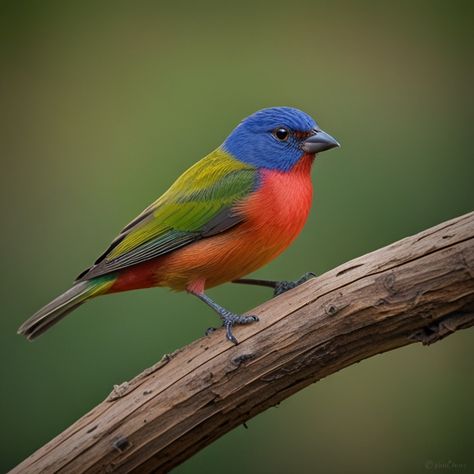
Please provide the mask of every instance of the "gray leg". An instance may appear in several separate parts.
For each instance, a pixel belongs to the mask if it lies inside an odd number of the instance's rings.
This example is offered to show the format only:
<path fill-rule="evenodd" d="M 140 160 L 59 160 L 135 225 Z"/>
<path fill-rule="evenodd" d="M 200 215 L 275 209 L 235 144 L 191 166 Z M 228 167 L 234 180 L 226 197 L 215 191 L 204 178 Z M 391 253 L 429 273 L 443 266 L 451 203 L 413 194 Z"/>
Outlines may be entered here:
<path fill-rule="evenodd" d="M 297 280 L 293 281 L 273 281 L 269 280 L 247 279 L 242 279 L 234 280 L 233 283 L 246 284 L 264 286 L 270 287 L 274 289 L 274 296 L 277 296 L 303 283 L 316 276 L 313 272 L 306 272 L 302 277 Z"/>
<path fill-rule="evenodd" d="M 196 296 L 213 309 L 219 316 L 222 319 L 223 325 L 226 329 L 226 335 L 227 339 L 235 344 L 239 344 L 232 332 L 232 327 L 237 324 L 247 324 L 260 320 L 257 316 L 250 315 L 248 316 L 235 314 L 224 308 L 215 302 L 209 297 L 203 293 L 199 293 L 189 292 Z M 209 328 L 206 334 L 214 330 L 214 328 Z"/>

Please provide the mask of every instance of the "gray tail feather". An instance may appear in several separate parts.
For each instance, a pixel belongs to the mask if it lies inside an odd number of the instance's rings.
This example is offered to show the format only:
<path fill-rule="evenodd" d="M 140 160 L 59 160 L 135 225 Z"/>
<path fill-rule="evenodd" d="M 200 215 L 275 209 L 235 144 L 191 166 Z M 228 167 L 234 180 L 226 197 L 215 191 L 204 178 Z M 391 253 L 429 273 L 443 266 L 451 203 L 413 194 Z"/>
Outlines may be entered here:
<path fill-rule="evenodd" d="M 89 296 L 91 287 L 90 282 L 84 281 L 75 285 L 67 291 L 56 298 L 38 311 L 24 323 L 20 327 L 17 332 L 31 341 L 40 335 L 64 317 L 82 304 Z"/>

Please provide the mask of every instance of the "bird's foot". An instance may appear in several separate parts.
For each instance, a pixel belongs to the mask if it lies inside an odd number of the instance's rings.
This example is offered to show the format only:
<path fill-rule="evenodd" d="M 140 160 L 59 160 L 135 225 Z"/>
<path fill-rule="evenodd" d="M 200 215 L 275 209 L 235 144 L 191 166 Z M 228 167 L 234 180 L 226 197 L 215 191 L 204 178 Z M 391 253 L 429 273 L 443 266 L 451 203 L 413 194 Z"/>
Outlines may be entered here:
<path fill-rule="evenodd" d="M 233 326 L 237 324 L 249 324 L 253 322 L 259 321 L 259 317 L 252 315 L 240 315 L 232 312 L 219 305 L 203 292 L 194 292 L 187 290 L 192 294 L 199 298 L 214 310 L 220 317 L 226 330 L 226 336 L 228 340 L 235 344 L 239 344 L 232 332 Z M 208 328 L 205 335 L 208 335 L 213 332 L 216 328 Z"/>
<path fill-rule="evenodd" d="M 280 281 L 275 283 L 273 295 L 277 296 L 285 292 L 298 286 L 312 278 L 316 277 L 316 274 L 312 272 L 307 272 L 300 278 L 296 280 L 292 281 Z"/>
<path fill-rule="evenodd" d="M 226 336 L 228 340 L 237 345 L 238 341 L 233 334 L 232 329 L 234 325 L 240 325 L 249 324 L 253 322 L 259 321 L 259 317 L 252 315 L 241 315 L 233 313 L 227 310 L 217 312 L 223 321 L 223 326 L 226 330 Z M 217 329 L 212 327 L 207 329 L 206 334 L 207 336 Z"/>

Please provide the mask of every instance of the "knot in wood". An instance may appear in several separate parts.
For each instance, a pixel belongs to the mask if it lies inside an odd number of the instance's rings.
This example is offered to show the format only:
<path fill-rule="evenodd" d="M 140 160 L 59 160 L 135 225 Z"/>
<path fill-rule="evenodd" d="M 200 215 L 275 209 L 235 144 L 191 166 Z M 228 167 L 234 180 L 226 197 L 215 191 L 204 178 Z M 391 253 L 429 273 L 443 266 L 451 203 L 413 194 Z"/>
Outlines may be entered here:
<path fill-rule="evenodd" d="M 330 304 L 325 305 L 325 311 L 328 316 L 333 316 L 339 311 L 338 307 L 334 304 L 330 303 Z"/>
<path fill-rule="evenodd" d="M 383 286 L 387 289 L 389 293 L 396 293 L 396 291 L 394 287 L 396 279 L 395 274 L 392 272 L 383 277 Z"/>
<path fill-rule="evenodd" d="M 119 452 L 123 452 L 128 449 L 131 445 L 131 444 L 126 436 L 119 436 L 114 440 L 112 445 L 114 449 L 118 451 Z"/>

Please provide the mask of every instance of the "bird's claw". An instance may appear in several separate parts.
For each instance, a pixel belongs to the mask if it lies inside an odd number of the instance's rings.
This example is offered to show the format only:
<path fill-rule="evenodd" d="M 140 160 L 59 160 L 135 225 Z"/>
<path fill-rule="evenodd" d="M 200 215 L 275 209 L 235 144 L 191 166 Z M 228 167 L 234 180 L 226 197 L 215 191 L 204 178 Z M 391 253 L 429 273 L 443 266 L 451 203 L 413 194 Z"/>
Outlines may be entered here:
<path fill-rule="evenodd" d="M 252 315 L 239 315 L 231 312 L 227 312 L 221 316 L 223 322 L 223 326 L 226 330 L 226 336 L 229 341 L 236 345 L 238 344 L 238 341 L 233 334 L 232 329 L 234 325 L 240 325 L 249 324 L 253 322 L 259 321 L 259 317 Z M 211 334 L 217 329 L 212 327 L 211 327 L 206 330 L 206 336 Z"/>
<path fill-rule="evenodd" d="M 245 315 L 239 315 L 231 313 L 223 318 L 223 325 L 226 329 L 226 335 L 227 339 L 236 345 L 238 344 L 238 341 L 233 334 L 232 329 L 234 325 L 238 324 L 240 325 L 245 324 L 249 324 L 253 322 L 259 321 L 259 317 L 252 315 L 247 316 Z"/>
<path fill-rule="evenodd" d="M 316 277 L 316 274 L 312 272 L 306 272 L 302 277 L 297 280 L 293 281 L 281 281 L 276 284 L 274 288 L 273 297 L 277 296 L 285 292 L 298 286 L 312 278 Z"/>

